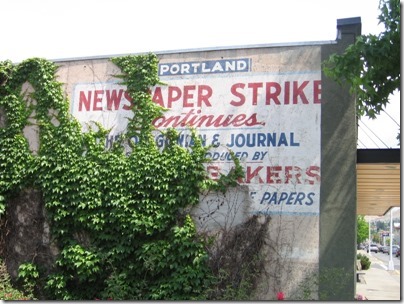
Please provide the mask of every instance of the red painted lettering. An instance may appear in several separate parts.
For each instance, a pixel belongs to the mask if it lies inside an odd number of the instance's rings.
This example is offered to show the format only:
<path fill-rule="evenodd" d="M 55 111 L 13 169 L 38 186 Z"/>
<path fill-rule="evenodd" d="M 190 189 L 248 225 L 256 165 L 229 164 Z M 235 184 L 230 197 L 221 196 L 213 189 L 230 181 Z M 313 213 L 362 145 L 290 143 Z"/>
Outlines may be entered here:
<path fill-rule="evenodd" d="M 264 183 L 264 181 L 259 175 L 259 171 L 263 169 L 263 166 L 258 166 L 255 170 L 251 171 L 253 169 L 249 166 L 248 165 L 245 175 L 245 183 L 251 183 L 253 178 L 258 177 L 258 183 Z"/>
<path fill-rule="evenodd" d="M 175 102 L 182 101 L 182 105 L 184 108 L 195 107 L 195 106 L 200 107 L 204 105 L 210 107 L 212 106 L 209 100 L 213 93 L 212 88 L 207 85 L 202 85 L 198 86 L 194 85 L 187 85 L 183 87 L 171 86 L 167 87 L 167 102 L 165 106 L 164 95 L 163 97 L 164 91 L 160 87 L 156 87 L 154 92 L 152 96 L 152 100 L 156 103 L 163 107 L 172 108 Z"/>
<path fill-rule="evenodd" d="M 110 90 L 106 90 L 107 104 L 107 109 L 110 110 L 119 110 L 119 108 L 123 93 L 123 89 L 120 89 L 117 95 L 117 90 L 112 90 L 112 93 Z M 114 109 L 111 108 L 114 106 Z"/>
<path fill-rule="evenodd" d="M 194 85 L 190 85 L 188 86 L 184 86 L 183 102 L 183 106 L 186 107 L 193 107 L 193 103 L 189 100 L 193 98 L 193 91 L 195 90 L 196 86 Z"/>
<path fill-rule="evenodd" d="M 290 82 L 288 81 L 285 82 L 284 93 L 284 104 L 289 104 L 290 102 Z"/>
<path fill-rule="evenodd" d="M 240 106 L 244 104 L 246 99 L 245 100 L 245 96 L 242 93 L 238 92 L 238 89 L 244 89 L 245 85 L 246 84 L 241 83 L 237 83 L 231 86 L 231 92 L 234 96 L 239 98 L 239 100 L 238 101 L 234 100 L 231 101 L 230 104 L 237 107 L 238 106 Z"/>
<path fill-rule="evenodd" d="M 126 90 L 124 94 L 124 95 L 126 99 L 127 100 L 129 101 L 129 105 L 126 105 L 126 104 L 122 107 L 124 111 L 125 110 L 131 110 L 133 107 L 133 100 L 132 98 Z"/>
<path fill-rule="evenodd" d="M 315 80 L 313 86 L 313 103 L 318 104 L 322 103 L 321 102 L 321 92 L 322 94 L 321 85 L 321 80 Z"/>
<path fill-rule="evenodd" d="M 282 171 L 282 167 L 280 166 L 269 166 L 271 167 L 267 167 L 267 182 L 268 184 L 272 184 L 274 183 L 278 184 L 282 183 L 282 179 L 279 175 L 280 171 Z M 276 179 L 272 179 L 273 176 Z"/>
<path fill-rule="evenodd" d="M 169 86 L 168 89 L 168 97 L 167 106 L 168 108 L 172 108 L 172 103 L 178 101 L 181 97 L 182 93 L 180 88 L 175 86 Z"/>
<path fill-rule="evenodd" d="M 152 101 L 157 104 L 161 106 L 162 107 L 164 107 L 164 101 L 163 99 L 161 87 L 156 87 L 153 93 L 152 97 Z"/>
<path fill-rule="evenodd" d="M 210 103 L 209 99 L 212 95 L 213 92 L 211 87 L 206 85 L 200 85 L 198 88 L 198 107 L 201 107 L 202 103 L 205 103 L 205 105 L 211 107 L 211 103 Z"/>
<path fill-rule="evenodd" d="M 291 179 L 293 184 L 301 184 L 300 178 L 301 176 L 301 168 L 297 166 L 285 166 L 285 184 L 289 184 Z"/>
<path fill-rule="evenodd" d="M 104 92 L 104 90 L 95 90 L 94 93 L 93 107 L 93 111 L 102 111 L 102 107 L 101 102 L 102 104 L 102 99 Z"/>
<path fill-rule="evenodd" d="M 305 179 L 305 183 L 307 184 L 311 184 L 320 183 L 320 167 L 316 166 L 310 166 L 306 171 L 307 179 Z"/>
<path fill-rule="evenodd" d="M 280 102 L 278 96 L 280 95 L 281 91 L 281 87 L 279 83 L 275 82 L 267 82 L 266 85 L 266 105 L 270 105 L 270 102 L 272 98 L 275 103 L 276 104 L 280 104 Z M 271 92 L 272 87 L 273 88 L 276 90 L 273 92 Z"/>
<path fill-rule="evenodd" d="M 298 82 L 299 81 L 294 81 L 293 84 L 293 104 L 297 104 L 298 101 L 298 97 L 300 97 L 304 105 L 309 103 L 304 93 L 304 89 L 307 85 L 310 82 L 308 81 L 304 81 L 299 87 Z"/>
<path fill-rule="evenodd" d="M 249 83 L 248 86 L 248 88 L 252 88 L 252 95 L 253 93 L 252 100 L 252 105 L 257 105 L 258 93 L 258 89 L 263 87 L 263 83 Z"/>
<path fill-rule="evenodd" d="M 86 96 L 84 91 L 80 91 L 79 100 L 79 110 L 77 111 L 82 111 L 84 105 L 86 111 L 90 111 L 90 107 L 92 94 L 92 91 L 88 91 L 87 93 L 88 95 Z"/>
<path fill-rule="evenodd" d="M 220 167 L 216 166 L 209 165 L 208 167 L 207 165 L 207 170 L 209 177 L 213 180 L 218 180 L 220 177 Z"/>
<path fill-rule="evenodd" d="M 260 165 L 256 166 L 247 166 L 245 169 L 245 174 L 243 178 L 239 179 L 239 182 L 248 184 L 252 183 L 259 184 L 291 184 L 296 185 L 301 184 L 312 185 L 320 183 L 320 167 L 313 165 L 307 168 L 308 169 L 303 169 L 297 166 L 290 165 L 286 166 L 263 166 Z M 259 175 L 267 174 L 264 178 Z"/>
<path fill-rule="evenodd" d="M 259 122 L 257 119 L 257 113 L 252 114 L 245 122 L 244 121 L 245 126 L 254 126 L 261 125 L 265 126 L 265 122 Z"/>

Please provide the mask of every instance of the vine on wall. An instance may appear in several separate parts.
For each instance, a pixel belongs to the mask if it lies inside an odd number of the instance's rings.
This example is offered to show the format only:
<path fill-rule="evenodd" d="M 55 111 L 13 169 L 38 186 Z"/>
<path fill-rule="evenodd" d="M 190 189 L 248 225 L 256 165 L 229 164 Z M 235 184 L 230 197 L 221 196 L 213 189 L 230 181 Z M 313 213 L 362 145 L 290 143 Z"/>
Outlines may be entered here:
<path fill-rule="evenodd" d="M 157 57 L 153 54 L 138 56 L 128 56 L 111 59 L 122 71 L 121 78 L 133 100 L 134 117 L 129 120 L 126 135 L 110 149 L 105 150 L 105 138 L 109 131 L 100 126 L 86 133 L 82 133 L 80 124 L 68 113 L 69 103 L 63 93 L 62 84 L 55 80 L 57 65 L 44 59 L 32 58 L 15 65 L 8 61 L 0 62 L 0 141 L 0 216 L 4 216 L 8 200 L 11 196 L 25 188 L 32 187 L 41 191 L 52 235 L 61 251 L 50 275 L 43 275 L 40 270 L 35 283 L 47 293 L 47 298 L 61 300 L 103 299 L 126 300 L 163 299 L 167 300 L 196 299 L 214 282 L 207 261 L 206 244 L 197 234 L 193 220 L 185 211 L 188 207 L 198 204 L 200 191 L 209 189 L 225 191 L 226 187 L 234 185 L 243 172 L 236 158 L 234 170 L 217 181 L 209 180 L 204 166 L 206 150 L 211 147 L 204 147 L 195 131 L 191 130 L 194 144 L 191 149 L 177 145 L 178 134 L 173 128 L 164 132 L 170 143 L 160 152 L 153 139 L 151 121 L 165 110 L 152 102 L 149 89 L 160 82 L 157 76 Z M 31 152 L 23 131 L 33 120 L 39 128 L 39 149 L 36 155 Z M 140 141 L 131 147 L 131 153 L 125 153 L 122 143 L 132 144 L 129 139 L 136 134 Z M 20 90 L 26 81 L 35 89 L 28 97 Z M 35 102 L 27 103 L 27 97 Z"/>

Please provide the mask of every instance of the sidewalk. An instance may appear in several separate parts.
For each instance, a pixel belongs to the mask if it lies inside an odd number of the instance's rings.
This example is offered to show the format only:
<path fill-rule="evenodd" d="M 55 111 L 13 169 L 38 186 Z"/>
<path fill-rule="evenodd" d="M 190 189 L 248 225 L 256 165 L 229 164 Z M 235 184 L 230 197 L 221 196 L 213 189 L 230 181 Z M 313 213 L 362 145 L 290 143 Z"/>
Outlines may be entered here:
<path fill-rule="evenodd" d="M 365 297 L 369 300 L 383 300 L 387 301 L 394 300 L 401 300 L 400 275 L 400 271 L 394 270 L 392 271 L 386 270 L 382 262 L 372 255 L 369 254 L 362 250 L 358 250 L 358 253 L 364 254 L 368 256 L 371 262 L 371 267 L 367 270 L 362 270 L 359 272 L 363 272 L 366 274 L 362 276 L 362 281 L 356 283 L 356 294 L 361 295 Z"/>

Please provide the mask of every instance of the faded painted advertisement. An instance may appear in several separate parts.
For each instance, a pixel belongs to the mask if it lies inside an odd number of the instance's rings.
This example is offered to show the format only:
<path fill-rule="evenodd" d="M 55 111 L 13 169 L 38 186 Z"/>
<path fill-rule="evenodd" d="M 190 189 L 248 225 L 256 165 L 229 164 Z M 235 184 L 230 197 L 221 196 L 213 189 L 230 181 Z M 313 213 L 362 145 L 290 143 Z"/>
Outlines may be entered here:
<path fill-rule="evenodd" d="M 250 199 L 252 203 L 251 212 L 256 214 L 319 215 L 320 194 L 321 142 L 321 77 L 319 51 L 297 47 L 296 51 L 260 53 L 244 52 L 242 56 L 209 58 L 164 56 L 160 57 L 159 72 L 160 79 L 167 85 L 157 86 L 151 89 L 152 101 L 168 109 L 164 114 L 153 121 L 153 125 L 161 130 L 173 127 L 181 131 L 179 142 L 183 147 L 191 147 L 192 143 L 188 127 L 196 128 L 205 145 L 213 145 L 207 154 L 209 161 L 206 168 L 211 178 L 218 178 L 220 174 L 228 172 L 233 165 L 229 151 L 233 151 L 240 160 L 246 175 L 240 180 L 241 184 L 248 186 Z M 71 113 L 82 123 L 85 130 L 93 121 L 102 123 L 104 127 L 112 129 L 106 141 L 107 148 L 125 130 L 128 117 L 132 117 L 131 106 L 133 102 L 122 85 L 114 78 L 89 81 L 81 79 L 71 85 Z M 155 133 L 156 144 L 162 149 L 166 144 L 164 136 L 160 133 Z"/>

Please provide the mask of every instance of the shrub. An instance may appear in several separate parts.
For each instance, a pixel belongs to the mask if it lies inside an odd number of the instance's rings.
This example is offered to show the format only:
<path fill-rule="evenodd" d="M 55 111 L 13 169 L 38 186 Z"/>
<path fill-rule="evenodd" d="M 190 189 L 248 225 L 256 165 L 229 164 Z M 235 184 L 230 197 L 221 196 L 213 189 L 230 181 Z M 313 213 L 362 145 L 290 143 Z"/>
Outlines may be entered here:
<path fill-rule="evenodd" d="M 371 263 L 369 259 L 366 255 L 361 254 L 357 254 L 357 259 L 360 260 L 361 264 L 363 270 L 366 270 L 370 268 Z"/>
<path fill-rule="evenodd" d="M 34 298 L 29 294 L 30 295 L 25 294 L 12 286 L 11 280 L 4 263 L 1 259 L 0 262 L 0 300 L 33 300 Z"/>

